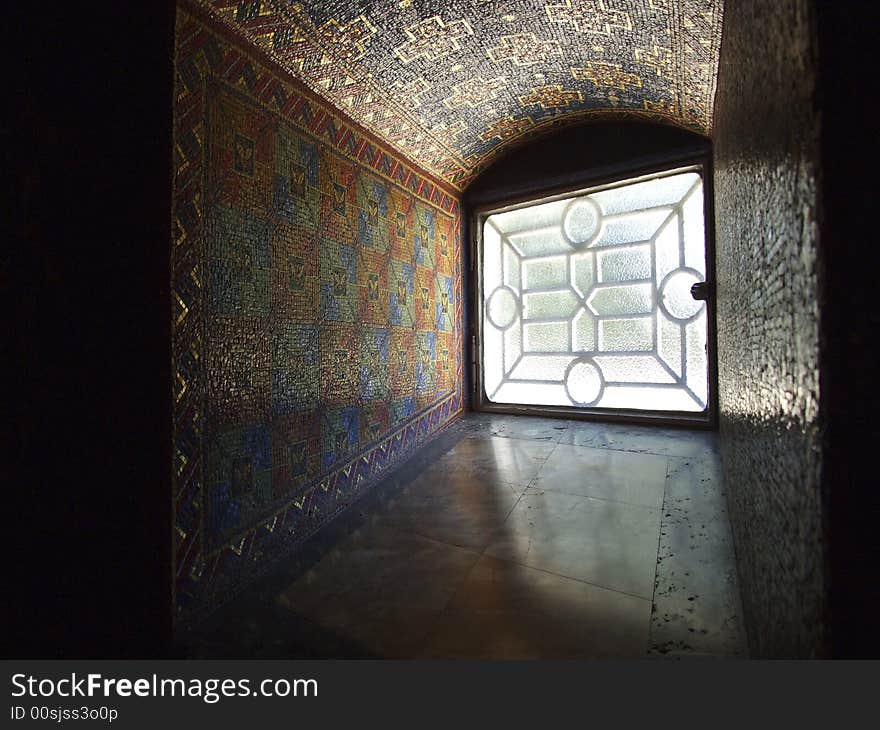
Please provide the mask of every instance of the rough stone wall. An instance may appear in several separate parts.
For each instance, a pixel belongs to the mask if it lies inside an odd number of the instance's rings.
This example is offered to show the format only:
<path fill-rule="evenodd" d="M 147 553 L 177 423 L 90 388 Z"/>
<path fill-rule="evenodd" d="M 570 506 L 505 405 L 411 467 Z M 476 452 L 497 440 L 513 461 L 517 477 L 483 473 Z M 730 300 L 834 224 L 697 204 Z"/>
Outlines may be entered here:
<path fill-rule="evenodd" d="M 816 82 L 814 27 L 810 0 L 745 0 L 727 5 L 714 124 L 716 245 L 717 249 L 720 434 L 751 654 L 760 657 L 805 657 L 825 654 L 824 547 L 820 490 L 820 452 L 817 247 L 818 235 L 818 117 L 814 101 Z"/>

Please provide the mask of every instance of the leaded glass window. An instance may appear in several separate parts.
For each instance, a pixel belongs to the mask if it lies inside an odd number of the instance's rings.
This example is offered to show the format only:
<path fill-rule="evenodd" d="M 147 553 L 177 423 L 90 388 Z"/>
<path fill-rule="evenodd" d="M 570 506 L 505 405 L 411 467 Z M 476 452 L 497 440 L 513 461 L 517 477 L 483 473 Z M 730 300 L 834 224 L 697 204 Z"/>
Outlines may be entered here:
<path fill-rule="evenodd" d="M 704 412 L 708 403 L 707 303 L 692 297 L 691 286 L 707 278 L 702 177 L 697 171 L 685 170 L 647 179 L 631 180 L 588 192 L 495 213 L 483 218 L 481 263 L 482 379 L 485 400 L 490 403 L 675 412 Z"/>

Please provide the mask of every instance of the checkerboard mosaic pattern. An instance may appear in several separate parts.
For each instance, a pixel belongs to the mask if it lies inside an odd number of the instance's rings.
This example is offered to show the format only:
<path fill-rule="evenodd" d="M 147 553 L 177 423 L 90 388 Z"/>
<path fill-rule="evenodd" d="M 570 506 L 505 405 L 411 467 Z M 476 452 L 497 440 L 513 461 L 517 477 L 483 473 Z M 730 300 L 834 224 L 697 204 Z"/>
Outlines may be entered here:
<path fill-rule="evenodd" d="M 378 477 L 455 417 L 462 407 L 462 330 L 460 214 L 458 201 L 437 182 L 411 167 L 334 109 L 274 69 L 250 57 L 223 28 L 181 10 L 177 20 L 176 66 L 173 291 L 175 417 L 175 595 L 179 621 L 231 593 L 321 526 Z"/>

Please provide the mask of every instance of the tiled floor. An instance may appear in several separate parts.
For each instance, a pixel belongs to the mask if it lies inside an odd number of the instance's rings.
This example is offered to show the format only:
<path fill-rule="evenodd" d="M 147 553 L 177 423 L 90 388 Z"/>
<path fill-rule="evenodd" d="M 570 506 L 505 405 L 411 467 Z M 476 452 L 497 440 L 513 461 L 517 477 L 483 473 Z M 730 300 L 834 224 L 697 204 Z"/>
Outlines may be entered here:
<path fill-rule="evenodd" d="M 710 433 L 529 418 L 470 414 L 452 426 L 393 476 L 387 479 L 296 555 L 217 612 L 181 643 L 181 652 L 194 657 L 250 657 L 531 658 L 554 659 L 713 656 L 745 657 L 732 544 L 714 439 Z"/>

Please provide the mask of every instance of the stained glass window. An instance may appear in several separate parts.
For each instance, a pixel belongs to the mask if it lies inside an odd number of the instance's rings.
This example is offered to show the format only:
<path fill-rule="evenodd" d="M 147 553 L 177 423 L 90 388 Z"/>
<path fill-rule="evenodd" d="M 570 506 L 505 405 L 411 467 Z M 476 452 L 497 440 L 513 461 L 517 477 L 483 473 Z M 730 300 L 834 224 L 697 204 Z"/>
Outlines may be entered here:
<path fill-rule="evenodd" d="M 707 278 L 702 179 L 696 171 L 684 171 L 650 179 L 628 181 L 596 191 L 492 214 L 484 219 L 482 233 L 482 370 L 485 395 L 490 403 L 693 412 L 705 411 L 708 399 L 707 336 L 707 303 L 693 298 L 690 286 Z"/>

